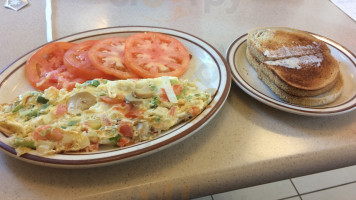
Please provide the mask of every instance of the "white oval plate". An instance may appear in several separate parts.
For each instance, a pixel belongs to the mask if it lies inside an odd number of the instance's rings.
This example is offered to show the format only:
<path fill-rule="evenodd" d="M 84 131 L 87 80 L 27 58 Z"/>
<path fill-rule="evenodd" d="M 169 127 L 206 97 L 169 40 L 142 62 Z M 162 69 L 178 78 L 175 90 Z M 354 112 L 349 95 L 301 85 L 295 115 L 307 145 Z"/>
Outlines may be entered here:
<path fill-rule="evenodd" d="M 223 105 L 228 95 L 231 85 L 231 75 L 227 63 L 218 51 L 208 43 L 190 34 L 175 30 L 155 27 L 139 27 L 116 27 L 92 30 L 75 34 L 56 40 L 57 41 L 79 42 L 84 40 L 97 39 L 116 36 L 125 38 L 135 33 L 144 32 L 158 32 L 166 34 L 176 38 L 184 44 L 192 55 L 192 59 L 189 68 L 181 78 L 191 80 L 199 80 L 199 84 L 207 88 L 214 88 L 216 92 L 209 107 L 205 109 L 202 113 L 195 118 L 187 122 L 179 124 L 156 139 L 139 143 L 125 148 L 120 149 L 113 147 L 105 147 L 98 152 L 90 153 L 62 154 L 58 154 L 44 157 L 34 155 L 30 153 L 17 157 L 14 149 L 2 142 L 1 142 L 6 136 L 0 133 L 0 148 L 5 152 L 21 160 L 41 165 L 56 167 L 75 168 L 100 166 L 129 160 L 153 153 L 163 149 L 181 141 L 192 135 L 197 131 L 204 126 L 213 118 Z M 9 102 L 22 93 L 29 90 L 34 90 L 26 80 L 24 72 L 24 64 L 38 48 L 36 48 L 27 54 L 19 58 L 0 72 L 0 92 L 7 95 L 1 95 L 0 99 L 0 103 Z"/>
<path fill-rule="evenodd" d="M 270 106 L 291 113 L 310 116 L 327 116 L 340 114 L 348 112 L 356 108 L 356 56 L 339 44 L 329 39 L 319 35 L 313 34 L 312 35 L 326 43 L 330 49 L 332 54 L 339 62 L 342 75 L 344 79 L 344 88 L 340 97 L 334 102 L 325 106 L 313 107 L 305 107 L 292 104 L 286 102 L 277 97 L 257 76 L 256 72 L 248 62 L 246 58 L 247 38 L 247 34 L 244 34 L 233 42 L 230 46 L 227 52 L 227 61 L 231 69 L 232 77 L 235 83 L 248 94 L 257 100 Z"/>

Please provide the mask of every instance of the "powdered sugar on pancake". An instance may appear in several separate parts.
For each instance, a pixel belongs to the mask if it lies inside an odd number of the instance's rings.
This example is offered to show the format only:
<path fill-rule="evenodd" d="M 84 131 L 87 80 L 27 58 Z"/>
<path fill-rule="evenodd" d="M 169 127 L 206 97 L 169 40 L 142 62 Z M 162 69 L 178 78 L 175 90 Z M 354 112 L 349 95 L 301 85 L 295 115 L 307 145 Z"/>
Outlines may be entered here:
<path fill-rule="evenodd" d="M 294 57 L 283 59 L 272 61 L 266 61 L 263 63 L 270 65 L 276 66 L 280 66 L 293 69 L 301 69 L 303 65 L 304 66 L 308 65 L 309 66 L 319 67 L 320 66 L 322 61 L 323 61 L 323 57 L 321 53 L 318 53 L 320 54 L 301 56 L 302 57 Z"/>
<path fill-rule="evenodd" d="M 312 45 L 300 46 L 302 45 L 293 46 L 289 47 L 283 46 L 280 48 L 276 50 L 265 50 L 263 54 L 264 56 L 272 58 L 284 57 L 288 57 L 305 55 L 319 53 L 320 51 L 320 44 L 313 42 Z"/>

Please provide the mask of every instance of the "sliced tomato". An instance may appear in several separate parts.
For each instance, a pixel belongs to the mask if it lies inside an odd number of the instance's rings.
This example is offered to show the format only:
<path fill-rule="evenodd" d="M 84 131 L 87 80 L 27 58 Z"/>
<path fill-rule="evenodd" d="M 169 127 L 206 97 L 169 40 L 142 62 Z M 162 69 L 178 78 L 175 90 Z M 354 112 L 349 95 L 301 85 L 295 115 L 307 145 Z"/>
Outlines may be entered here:
<path fill-rule="evenodd" d="M 33 138 L 36 140 L 46 140 L 49 138 L 47 138 L 50 133 L 51 129 L 51 126 L 47 125 L 44 125 L 37 127 L 33 133 Z"/>
<path fill-rule="evenodd" d="M 123 121 L 122 120 L 119 124 L 119 131 L 123 136 L 131 138 L 132 136 L 133 138 L 134 129 L 133 131 L 133 126 L 131 122 Z"/>
<path fill-rule="evenodd" d="M 25 66 L 25 73 L 28 80 L 31 85 L 35 88 L 42 91 L 52 86 L 58 88 L 58 89 L 65 88 L 68 90 L 72 90 L 76 83 L 82 83 L 87 81 L 70 73 L 64 65 L 63 61 L 63 57 L 66 51 L 75 45 L 74 43 L 64 42 L 54 42 L 46 45 L 39 49 L 27 62 Z"/>
<path fill-rule="evenodd" d="M 72 48 L 76 44 L 67 42 L 54 42 L 45 45 L 37 51 L 35 53 L 27 62 L 25 66 L 25 72 L 27 79 L 33 87 L 39 90 L 44 90 L 52 86 L 58 88 L 58 89 L 65 88 L 68 90 L 72 90 L 76 83 L 82 83 L 86 81 L 86 80 L 71 74 L 63 64 L 63 56 L 68 49 Z"/>
<path fill-rule="evenodd" d="M 134 119 L 139 117 L 143 115 L 144 111 L 142 110 L 136 109 L 132 109 L 130 110 L 125 114 L 125 118 L 126 117 L 130 119 Z"/>
<path fill-rule="evenodd" d="M 67 111 L 67 105 L 65 104 L 60 104 L 57 106 L 56 113 L 54 113 L 58 116 L 66 113 Z"/>
<path fill-rule="evenodd" d="M 167 101 L 165 102 L 169 101 L 168 98 L 168 97 L 165 90 L 162 88 L 161 89 L 161 94 L 158 96 L 160 96 L 160 100 L 163 101 Z"/>
<path fill-rule="evenodd" d="M 152 78 L 164 76 L 181 76 L 187 69 L 189 65 L 190 60 L 190 56 L 188 51 L 182 43 L 176 39 L 167 35 L 162 34 L 158 33 L 148 32 L 150 33 L 141 33 L 135 34 L 129 37 L 126 41 L 125 51 L 124 53 L 126 62 L 128 67 L 133 71 L 139 75 L 145 78 Z"/>
<path fill-rule="evenodd" d="M 33 134 L 33 138 L 36 140 L 48 140 L 59 141 L 63 138 L 63 134 L 61 129 L 57 127 L 52 129 L 52 127 L 48 125 L 44 125 L 37 128 L 36 129 Z"/>
<path fill-rule="evenodd" d="M 183 86 L 179 84 L 174 85 L 172 86 L 173 88 L 173 90 L 176 95 L 180 95 L 183 89 Z"/>
<path fill-rule="evenodd" d="M 61 129 L 57 127 L 53 129 L 51 133 L 50 133 L 48 138 L 51 140 L 56 141 L 60 141 L 63 137 L 63 133 L 62 129 Z"/>
<path fill-rule="evenodd" d="M 89 50 L 97 41 L 93 40 L 89 40 L 77 44 L 71 48 L 64 54 L 64 58 L 63 58 L 65 66 L 68 68 L 68 71 L 77 76 L 89 80 L 97 78 L 109 79 L 113 80 L 115 78 L 114 77 L 103 72 L 94 67 L 88 56 L 88 52 Z"/>
<path fill-rule="evenodd" d="M 117 146 L 122 147 L 129 146 L 130 144 L 134 144 L 127 138 L 123 137 L 122 136 L 117 144 Z"/>
<path fill-rule="evenodd" d="M 125 38 L 113 37 L 112 38 L 108 38 L 100 40 L 88 51 L 88 56 L 93 65 L 99 70 L 103 72 L 114 76 L 121 79 L 126 79 L 139 78 L 139 76 L 134 73 L 128 68 L 127 68 L 124 56 L 125 42 Z"/>
<path fill-rule="evenodd" d="M 198 116 L 196 115 L 200 114 L 201 110 L 199 107 L 195 106 L 193 106 L 190 111 L 190 113 L 194 116 Z"/>

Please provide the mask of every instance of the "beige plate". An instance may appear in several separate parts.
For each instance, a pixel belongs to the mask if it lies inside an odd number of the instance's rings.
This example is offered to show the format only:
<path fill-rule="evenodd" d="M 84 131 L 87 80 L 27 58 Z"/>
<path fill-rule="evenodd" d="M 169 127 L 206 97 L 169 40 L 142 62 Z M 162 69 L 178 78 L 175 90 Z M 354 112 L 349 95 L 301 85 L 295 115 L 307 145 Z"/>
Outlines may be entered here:
<path fill-rule="evenodd" d="M 228 66 L 223 58 L 214 47 L 199 38 L 180 31 L 170 29 L 154 27 L 111 27 L 113 28 L 98 29 L 75 34 L 62 38 L 56 41 L 61 41 L 78 42 L 86 40 L 103 38 L 115 36 L 122 37 L 127 37 L 135 33 L 142 32 L 158 32 L 166 34 L 176 38 L 184 44 L 192 55 L 192 59 L 189 68 L 181 78 L 192 80 L 199 80 L 200 86 L 208 88 L 214 88 L 216 92 L 209 107 L 196 117 L 188 122 L 182 123 L 153 140 L 140 143 L 124 148 L 120 149 L 113 147 L 108 147 L 97 152 L 93 153 L 60 154 L 44 157 L 31 154 L 26 154 L 20 157 L 17 157 L 14 149 L 1 141 L 7 136 L 0 133 L 0 149 L 9 154 L 19 159 L 33 163 L 46 166 L 71 168 L 90 167 L 100 166 L 125 161 L 136 158 L 156 152 L 179 142 L 193 134 L 208 123 L 217 113 L 224 103 L 228 95 L 231 85 L 231 75 Z M 0 73 L 0 93 L 8 95 L 1 95 L 0 99 L 0 103 L 8 102 L 12 100 L 20 94 L 28 90 L 33 90 L 25 78 L 24 69 L 24 64 L 38 48 L 19 58 L 11 64 Z"/>
<path fill-rule="evenodd" d="M 330 49 L 332 54 L 340 63 L 340 68 L 344 81 L 344 88 L 340 97 L 334 102 L 325 106 L 313 107 L 304 107 L 288 103 L 277 97 L 257 76 L 257 74 L 253 68 L 248 62 L 246 58 L 247 34 L 245 34 L 234 41 L 230 46 L 226 55 L 228 63 L 231 69 L 232 77 L 235 83 L 248 94 L 259 101 L 275 108 L 288 112 L 302 115 L 315 116 L 327 116 L 345 113 L 354 110 L 356 107 L 356 56 L 339 44 L 325 37 L 313 34 L 315 37 L 325 42 Z"/>

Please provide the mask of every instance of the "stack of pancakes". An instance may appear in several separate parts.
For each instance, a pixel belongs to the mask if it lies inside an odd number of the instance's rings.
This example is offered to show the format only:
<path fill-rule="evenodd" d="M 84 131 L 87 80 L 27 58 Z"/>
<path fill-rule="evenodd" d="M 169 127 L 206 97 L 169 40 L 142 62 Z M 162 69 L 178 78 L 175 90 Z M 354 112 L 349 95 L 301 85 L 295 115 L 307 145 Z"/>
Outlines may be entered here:
<path fill-rule="evenodd" d="M 246 56 L 248 61 L 254 68 L 258 74 L 258 77 L 280 98 L 287 102 L 303 106 L 321 106 L 335 101 L 340 95 L 344 85 L 339 68 L 339 64 L 331 54 L 329 49 L 325 43 L 306 32 L 289 28 L 274 27 L 272 28 L 266 28 L 254 29 L 248 33 Z"/>

